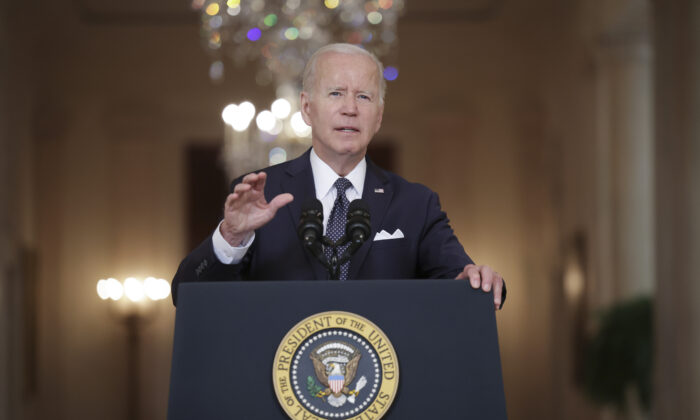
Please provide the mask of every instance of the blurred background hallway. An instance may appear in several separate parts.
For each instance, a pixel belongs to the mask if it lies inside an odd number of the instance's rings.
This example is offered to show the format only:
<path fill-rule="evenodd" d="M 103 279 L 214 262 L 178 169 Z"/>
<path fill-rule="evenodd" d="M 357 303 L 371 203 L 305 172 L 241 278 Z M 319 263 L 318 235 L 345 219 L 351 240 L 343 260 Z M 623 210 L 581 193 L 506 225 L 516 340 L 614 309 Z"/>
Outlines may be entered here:
<path fill-rule="evenodd" d="M 509 419 L 699 419 L 700 411 L 700 274 L 700 4 L 692 0 L 527 0 L 406 0 L 393 34 L 384 36 L 386 64 L 398 70 L 389 76 L 383 126 L 371 146 L 374 158 L 411 181 L 423 183 L 436 190 L 458 236 L 473 260 L 497 267 L 508 283 L 508 302 L 497 316 Z M 211 32 L 221 24 L 213 19 L 235 9 L 238 1 L 190 0 L 64 0 L 6 1 L 0 5 L 0 419 L 128 419 L 127 331 L 94 290 L 98 279 L 152 276 L 171 280 L 181 258 L 215 228 L 229 181 L 249 164 L 294 157 L 306 147 L 303 139 L 270 154 L 276 138 L 251 126 L 245 135 L 263 145 L 235 150 L 242 135 L 221 119 L 226 105 L 250 100 L 259 112 L 287 94 L 255 61 L 230 58 Z M 136 379 L 140 390 L 139 419 L 166 419 L 174 309 L 169 299 L 153 302 L 151 321 L 142 326 Z M 601 336 L 601 314 L 612 306 L 630 315 L 629 301 L 652 303 L 652 318 L 624 316 L 614 335 L 641 329 L 641 344 L 627 347 L 625 357 L 637 358 L 640 372 L 652 372 L 651 409 L 628 382 L 622 391 L 607 387 L 621 375 L 608 353 L 587 351 Z M 366 10 L 387 11 L 401 2 L 367 1 Z M 286 1 L 251 0 L 258 7 L 281 7 Z"/>

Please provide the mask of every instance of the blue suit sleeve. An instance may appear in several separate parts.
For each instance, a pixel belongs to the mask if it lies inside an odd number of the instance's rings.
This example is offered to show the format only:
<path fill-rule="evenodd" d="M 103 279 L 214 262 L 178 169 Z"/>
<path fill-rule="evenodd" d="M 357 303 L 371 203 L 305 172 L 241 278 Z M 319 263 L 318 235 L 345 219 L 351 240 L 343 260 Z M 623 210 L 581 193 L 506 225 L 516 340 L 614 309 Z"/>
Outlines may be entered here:
<path fill-rule="evenodd" d="M 441 208 L 438 195 L 431 191 L 427 205 L 426 218 L 420 240 L 418 258 L 418 273 L 420 277 L 431 278 L 455 278 L 463 269 L 465 265 L 473 262 L 467 254 L 452 230 L 445 212 Z"/>

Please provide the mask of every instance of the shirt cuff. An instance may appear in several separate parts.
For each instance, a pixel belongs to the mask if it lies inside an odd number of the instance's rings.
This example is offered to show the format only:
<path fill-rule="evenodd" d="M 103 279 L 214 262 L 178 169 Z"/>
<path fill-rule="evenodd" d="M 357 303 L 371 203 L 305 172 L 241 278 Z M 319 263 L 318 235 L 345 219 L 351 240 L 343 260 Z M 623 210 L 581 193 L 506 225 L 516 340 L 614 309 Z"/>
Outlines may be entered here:
<path fill-rule="evenodd" d="M 227 265 L 238 264 L 242 260 L 252 243 L 255 237 L 255 233 L 254 233 L 238 247 L 233 247 L 225 240 L 220 232 L 221 221 L 213 234 L 212 239 L 214 252 L 220 262 Z"/>

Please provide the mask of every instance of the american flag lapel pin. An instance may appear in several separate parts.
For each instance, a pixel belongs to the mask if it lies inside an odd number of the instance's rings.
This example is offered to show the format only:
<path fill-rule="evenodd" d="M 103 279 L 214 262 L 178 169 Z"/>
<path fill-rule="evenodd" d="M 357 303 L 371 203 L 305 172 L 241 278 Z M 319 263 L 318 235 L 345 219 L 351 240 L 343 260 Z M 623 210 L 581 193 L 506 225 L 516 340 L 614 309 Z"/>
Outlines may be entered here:
<path fill-rule="evenodd" d="M 374 191 L 376 193 L 384 193 L 384 189 L 382 188 L 375 188 Z"/>

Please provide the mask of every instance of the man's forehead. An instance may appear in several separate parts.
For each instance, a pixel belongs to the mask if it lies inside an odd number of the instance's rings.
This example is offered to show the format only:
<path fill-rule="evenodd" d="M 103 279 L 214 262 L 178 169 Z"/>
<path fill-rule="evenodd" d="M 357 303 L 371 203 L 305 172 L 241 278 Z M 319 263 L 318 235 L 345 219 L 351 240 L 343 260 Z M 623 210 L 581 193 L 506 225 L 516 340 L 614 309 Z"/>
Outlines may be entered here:
<path fill-rule="evenodd" d="M 374 90 L 378 75 L 378 69 L 375 63 L 367 56 L 360 54 L 347 54 L 332 52 L 321 55 L 318 59 L 317 64 L 317 83 L 321 84 L 323 88 L 335 88 L 333 87 L 345 88 L 347 83 L 364 79 L 368 82 L 376 82 L 374 83 L 369 83 Z"/>
<path fill-rule="evenodd" d="M 327 51 L 319 55 L 317 59 L 319 63 L 329 61 L 338 60 L 342 60 L 346 59 L 355 61 L 359 62 L 361 61 L 371 63 L 373 64 L 373 60 L 367 55 L 355 52 Z"/>

